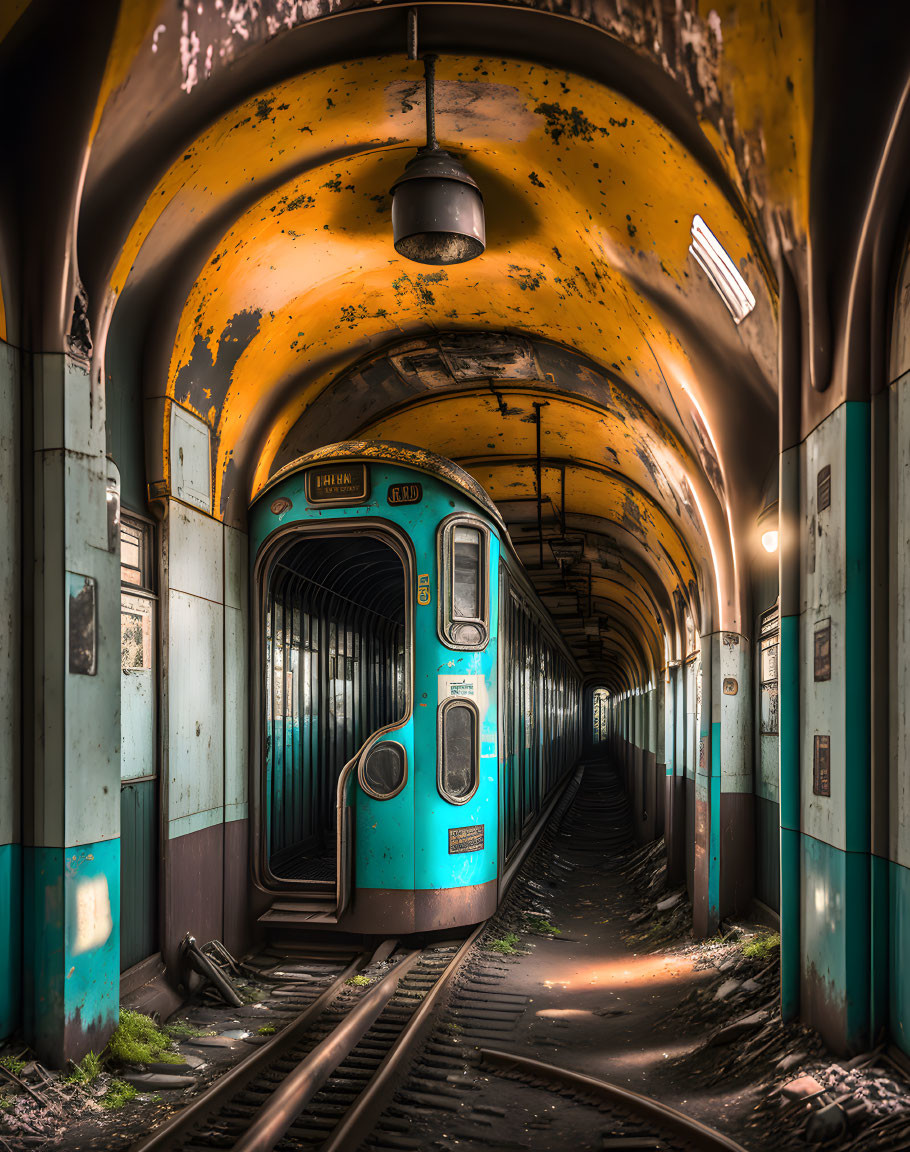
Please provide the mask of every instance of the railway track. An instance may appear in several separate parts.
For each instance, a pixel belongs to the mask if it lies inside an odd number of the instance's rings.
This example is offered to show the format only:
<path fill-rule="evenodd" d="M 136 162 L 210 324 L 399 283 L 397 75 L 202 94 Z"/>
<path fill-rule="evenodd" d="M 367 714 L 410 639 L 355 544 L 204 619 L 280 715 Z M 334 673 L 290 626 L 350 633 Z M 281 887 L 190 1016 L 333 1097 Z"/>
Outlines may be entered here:
<path fill-rule="evenodd" d="M 389 1152 L 427 1147 L 426 1139 L 411 1128 L 417 1117 L 442 1131 L 468 1103 L 472 1075 L 504 1076 L 592 1103 L 605 1115 L 611 1133 L 601 1146 L 621 1152 L 745 1152 L 737 1143 L 643 1096 L 488 1046 L 493 1039 L 501 1043 L 526 998 L 510 994 L 503 969 L 489 953 L 475 952 L 459 978 L 459 988 L 447 1006 L 451 1019 L 435 1012 L 451 980 L 488 924 L 483 924 L 461 939 L 419 947 L 388 939 L 375 952 L 335 957 L 334 969 L 322 963 L 320 981 L 285 985 L 286 1006 L 301 1009 L 285 1028 L 210 1085 L 200 1096 L 131 1148 L 129 1152 L 206 1152 L 221 1147 L 243 1152 L 355 1152 L 362 1147 Z M 553 836 L 547 835 L 533 868 L 523 871 L 516 898 L 527 899 L 523 889 L 534 885 L 552 864 Z M 577 794 L 571 786 L 555 808 L 553 826 L 561 823 Z M 576 799 L 591 805 L 590 789 L 581 788 Z M 605 806 L 625 803 L 624 797 L 614 792 Z M 417 1050 L 424 1050 L 420 1063 L 412 1068 Z M 302 967 L 290 963 L 288 977 Z"/>
<path fill-rule="evenodd" d="M 313 1149 L 325 1152 L 352 1147 L 368 1133 L 371 1116 L 382 1111 L 382 1091 L 418 1040 L 434 1004 L 480 929 L 461 940 L 415 948 L 387 941 L 374 953 L 357 955 L 283 1030 L 210 1085 L 199 1097 L 133 1146 L 130 1152 L 161 1152 L 179 1149 L 183 1152 L 208 1152 L 215 1148 L 231 1148 L 243 1152 L 263 1152 L 275 1148 Z"/>

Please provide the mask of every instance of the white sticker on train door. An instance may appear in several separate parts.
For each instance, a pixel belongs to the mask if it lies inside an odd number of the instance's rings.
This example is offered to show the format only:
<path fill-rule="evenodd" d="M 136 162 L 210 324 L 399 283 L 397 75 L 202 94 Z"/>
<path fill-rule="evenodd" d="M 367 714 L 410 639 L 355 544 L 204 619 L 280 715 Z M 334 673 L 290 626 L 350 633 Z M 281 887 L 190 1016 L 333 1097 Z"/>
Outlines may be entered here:
<path fill-rule="evenodd" d="M 487 706 L 487 696 L 485 679 L 482 675 L 472 674 L 463 675 L 438 675 L 438 703 L 451 697 L 463 697 L 471 699 L 476 703 L 481 713 L 485 713 Z"/>

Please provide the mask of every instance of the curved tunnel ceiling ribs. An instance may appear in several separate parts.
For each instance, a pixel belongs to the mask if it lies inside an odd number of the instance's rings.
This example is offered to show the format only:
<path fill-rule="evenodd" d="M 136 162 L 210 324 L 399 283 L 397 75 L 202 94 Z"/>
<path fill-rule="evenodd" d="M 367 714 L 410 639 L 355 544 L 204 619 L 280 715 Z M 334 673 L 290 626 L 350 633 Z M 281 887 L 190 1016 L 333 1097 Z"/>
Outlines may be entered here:
<path fill-rule="evenodd" d="M 249 499 L 294 454 L 354 435 L 412 441 L 458 460 L 491 491 L 530 570 L 538 563 L 534 404 L 540 404 L 546 553 L 535 581 L 590 671 L 619 659 L 629 682 L 642 682 L 683 649 L 673 608 L 673 593 L 682 594 L 698 627 L 742 627 L 740 565 L 760 485 L 774 452 L 776 300 L 769 251 L 755 227 L 773 197 L 800 227 L 805 169 L 802 135 L 781 144 L 781 108 L 768 115 L 762 147 L 791 152 L 787 178 L 776 187 L 763 178 L 750 117 L 734 129 L 728 101 L 743 104 L 752 89 L 744 54 L 743 5 L 689 23 L 694 32 L 714 29 L 694 55 L 711 66 L 687 73 L 679 94 L 694 110 L 708 146 L 688 147 L 641 104 L 584 76 L 509 58 L 444 55 L 438 65 L 438 127 L 441 144 L 460 156 L 485 193 L 489 241 L 486 255 L 469 265 L 425 271 L 396 256 L 391 244 L 388 189 L 421 137 L 424 113 L 419 66 L 398 55 L 335 63 L 275 83 L 215 118 L 173 161 L 137 214 L 108 284 L 113 335 L 117 327 L 116 300 L 140 300 L 147 314 L 145 393 L 189 407 L 212 426 L 216 515 L 242 524 Z M 693 215 L 706 219 L 757 296 L 756 310 L 737 328 L 688 251 Z M 121 26 L 102 99 L 123 117 L 117 74 L 128 75 L 129 44 L 149 41 L 152 3 L 130 33 Z M 546 543 L 554 534 L 584 537 L 583 558 L 561 571 Z M 159 461 L 150 480 L 167 479 L 166 409 L 160 406 Z M 112 157 L 101 110 L 94 126 L 100 156 Z M 778 70 L 794 63 L 782 45 L 764 45 Z M 805 75 L 795 66 L 796 97 L 804 111 Z M 208 78 L 200 72 L 185 92 L 197 99 Z M 227 77 L 217 53 L 212 68 L 223 86 Z"/>

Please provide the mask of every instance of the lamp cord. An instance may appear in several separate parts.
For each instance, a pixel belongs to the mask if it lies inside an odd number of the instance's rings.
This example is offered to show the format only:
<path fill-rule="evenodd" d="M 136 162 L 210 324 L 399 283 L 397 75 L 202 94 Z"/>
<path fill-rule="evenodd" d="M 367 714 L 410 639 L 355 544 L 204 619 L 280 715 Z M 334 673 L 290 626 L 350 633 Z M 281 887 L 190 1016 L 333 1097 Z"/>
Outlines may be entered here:
<path fill-rule="evenodd" d="M 438 149 L 438 145 L 436 137 L 435 116 L 435 73 L 436 55 L 428 54 L 423 57 L 425 69 L 426 111 L 426 135 L 427 139 L 426 150 L 434 151 Z"/>

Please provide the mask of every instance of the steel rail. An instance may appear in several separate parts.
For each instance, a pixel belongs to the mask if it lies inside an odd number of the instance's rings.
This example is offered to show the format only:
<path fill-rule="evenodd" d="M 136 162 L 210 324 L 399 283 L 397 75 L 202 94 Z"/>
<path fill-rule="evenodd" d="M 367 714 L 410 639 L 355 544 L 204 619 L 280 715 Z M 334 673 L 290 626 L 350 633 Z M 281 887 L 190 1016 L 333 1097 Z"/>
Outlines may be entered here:
<path fill-rule="evenodd" d="M 373 954 L 365 952 L 350 963 L 313 1002 L 266 1043 L 256 1048 L 229 1070 L 220 1076 L 196 1099 L 182 1108 L 162 1124 L 130 1147 L 129 1152 L 170 1152 L 175 1138 L 185 1134 L 208 1114 L 226 1102 L 263 1068 L 293 1044 L 296 1040 L 331 1004 L 343 989 L 349 979 L 369 963 Z"/>
<path fill-rule="evenodd" d="M 349 1152 L 369 1136 L 388 1101 L 388 1095 L 394 1086 L 397 1075 L 403 1071 L 417 1044 L 422 1041 L 432 1013 L 446 987 L 486 925 L 485 921 L 478 925 L 460 947 L 384 1058 L 371 1079 L 345 1116 L 320 1148 L 319 1152 Z"/>
<path fill-rule="evenodd" d="M 477 925 L 460 947 L 384 1058 L 371 1079 L 343 1118 L 320 1147 L 319 1152 L 346 1152 L 357 1147 L 370 1135 L 383 1111 L 399 1074 L 403 1072 L 418 1043 L 423 1039 L 432 1014 L 449 982 L 490 921 L 484 921 Z M 530 857 L 560 802 L 581 779 L 582 769 L 580 765 L 556 787 L 554 794 L 503 875 L 499 896 L 499 905 L 525 861 Z"/>
<path fill-rule="evenodd" d="M 286 1078 L 259 1111 L 254 1122 L 234 1145 L 235 1152 L 269 1152 L 293 1123 L 306 1104 L 361 1040 L 396 992 L 401 979 L 417 962 L 423 954 L 423 949 L 413 949 L 408 952 L 356 1006 L 334 1030 L 309 1053 Z"/>
<path fill-rule="evenodd" d="M 531 1058 L 500 1050 L 480 1048 L 481 1062 L 491 1070 L 506 1073 L 513 1072 L 531 1076 L 539 1080 L 568 1088 L 611 1104 L 618 1105 L 681 1136 L 707 1152 L 747 1152 L 738 1142 L 671 1107 L 653 1099 L 607 1081 Z"/>

